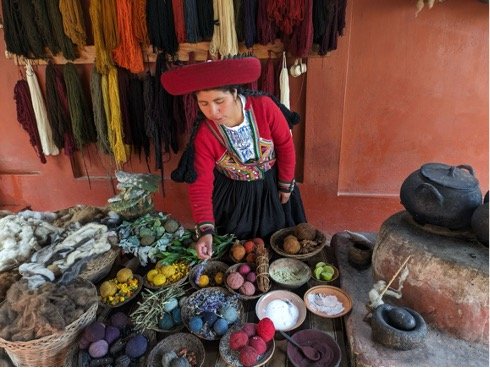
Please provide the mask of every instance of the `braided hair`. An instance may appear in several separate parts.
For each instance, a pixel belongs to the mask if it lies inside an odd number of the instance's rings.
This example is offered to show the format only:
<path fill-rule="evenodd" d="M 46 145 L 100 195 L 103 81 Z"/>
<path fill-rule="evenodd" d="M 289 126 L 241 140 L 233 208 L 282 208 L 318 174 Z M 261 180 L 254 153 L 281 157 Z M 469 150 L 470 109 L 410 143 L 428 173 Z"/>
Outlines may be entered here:
<path fill-rule="evenodd" d="M 206 119 L 203 113 L 199 110 L 196 118 L 194 122 L 189 141 L 181 157 L 178 165 L 176 169 L 171 172 L 171 179 L 176 182 L 184 182 L 190 184 L 194 182 L 197 178 L 197 174 L 194 167 L 194 158 L 195 154 L 194 143 L 200 124 Z M 225 91 L 236 91 L 240 94 L 246 96 L 268 96 L 275 102 L 283 114 L 288 124 L 290 129 L 301 121 L 298 113 L 292 111 L 283 104 L 280 101 L 276 96 L 269 94 L 265 92 L 248 89 L 238 86 L 226 86 L 218 89 Z"/>

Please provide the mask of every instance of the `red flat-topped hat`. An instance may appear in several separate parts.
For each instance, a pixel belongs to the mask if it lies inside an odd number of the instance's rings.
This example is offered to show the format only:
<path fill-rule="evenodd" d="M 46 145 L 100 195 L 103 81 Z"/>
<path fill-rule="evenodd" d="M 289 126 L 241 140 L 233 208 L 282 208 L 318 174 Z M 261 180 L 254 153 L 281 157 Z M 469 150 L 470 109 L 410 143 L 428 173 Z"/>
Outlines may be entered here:
<path fill-rule="evenodd" d="M 191 64 L 165 72 L 161 76 L 161 82 L 166 91 L 173 95 L 182 95 L 196 91 L 231 85 L 237 85 L 249 83 L 256 81 L 259 77 L 261 72 L 261 65 L 259 59 L 252 57 L 243 57 L 217 60 Z"/>

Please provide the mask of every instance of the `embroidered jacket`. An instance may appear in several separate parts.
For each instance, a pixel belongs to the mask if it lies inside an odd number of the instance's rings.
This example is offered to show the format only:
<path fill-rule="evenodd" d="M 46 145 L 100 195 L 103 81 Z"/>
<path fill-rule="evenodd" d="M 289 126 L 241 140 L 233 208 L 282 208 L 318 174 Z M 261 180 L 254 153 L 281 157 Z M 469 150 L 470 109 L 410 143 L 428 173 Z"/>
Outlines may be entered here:
<path fill-rule="evenodd" d="M 245 111 L 249 119 L 254 139 L 253 146 L 258 159 L 251 162 L 241 162 L 233 144 L 222 127 L 212 121 L 207 120 L 200 124 L 195 140 L 195 155 L 194 162 L 197 178 L 195 182 L 189 185 L 189 197 L 191 202 L 193 219 L 200 234 L 211 233 L 214 229 L 214 220 L 212 199 L 215 168 L 228 177 L 235 180 L 258 180 L 263 178 L 264 173 L 277 163 L 278 172 L 279 190 L 286 192 L 292 191 L 294 184 L 295 154 L 293 140 L 287 122 L 277 105 L 268 96 L 250 96 L 246 98 Z"/>

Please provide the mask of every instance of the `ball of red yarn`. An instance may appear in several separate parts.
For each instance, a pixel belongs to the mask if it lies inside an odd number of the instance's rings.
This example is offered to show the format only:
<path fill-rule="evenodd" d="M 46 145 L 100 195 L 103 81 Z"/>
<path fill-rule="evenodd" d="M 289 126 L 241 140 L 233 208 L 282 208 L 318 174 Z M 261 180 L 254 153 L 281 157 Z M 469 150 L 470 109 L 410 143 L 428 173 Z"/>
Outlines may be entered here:
<path fill-rule="evenodd" d="M 248 345 L 252 347 L 256 350 L 259 355 L 261 355 L 265 353 L 267 349 L 267 346 L 263 339 L 259 336 L 252 336 L 248 341 Z"/>
<path fill-rule="evenodd" d="M 241 330 L 246 333 L 248 337 L 252 337 L 252 336 L 256 335 L 256 324 L 254 323 L 245 323 L 242 328 Z"/>
<path fill-rule="evenodd" d="M 252 347 L 247 345 L 240 350 L 240 355 L 239 359 L 241 364 L 244 366 L 255 366 L 259 355 L 258 354 L 256 350 Z"/>
<path fill-rule="evenodd" d="M 240 331 L 233 332 L 230 336 L 229 343 L 229 345 L 232 350 L 238 350 L 247 345 L 249 339 L 246 333 L 240 330 Z"/>
<path fill-rule="evenodd" d="M 269 342 L 270 341 L 274 338 L 275 332 L 276 331 L 273 323 L 271 319 L 267 317 L 265 317 L 259 321 L 257 325 L 256 330 L 257 335 L 261 337 L 265 342 Z"/>

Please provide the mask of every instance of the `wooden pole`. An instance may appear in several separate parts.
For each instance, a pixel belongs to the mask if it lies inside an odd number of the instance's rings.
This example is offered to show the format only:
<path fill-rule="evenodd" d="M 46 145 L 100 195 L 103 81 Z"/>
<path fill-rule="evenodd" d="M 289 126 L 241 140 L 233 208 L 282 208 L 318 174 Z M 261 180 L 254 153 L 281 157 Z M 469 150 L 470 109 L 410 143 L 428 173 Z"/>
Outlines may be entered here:
<path fill-rule="evenodd" d="M 411 257 L 411 255 L 409 255 L 402 264 L 397 271 L 393 276 L 389 282 L 385 287 L 380 294 L 380 299 L 388 289 L 398 275 L 405 266 Z"/>

